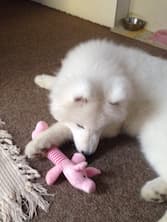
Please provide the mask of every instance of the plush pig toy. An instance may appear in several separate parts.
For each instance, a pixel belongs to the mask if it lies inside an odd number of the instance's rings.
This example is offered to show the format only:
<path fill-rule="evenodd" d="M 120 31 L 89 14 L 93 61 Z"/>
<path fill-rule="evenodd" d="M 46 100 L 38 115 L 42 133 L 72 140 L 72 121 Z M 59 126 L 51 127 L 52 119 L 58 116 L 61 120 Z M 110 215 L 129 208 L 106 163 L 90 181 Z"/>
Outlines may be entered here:
<path fill-rule="evenodd" d="M 52 147 L 47 151 L 46 155 L 49 160 L 52 161 L 55 166 L 49 170 L 47 174 L 46 175 L 46 181 L 48 185 L 50 185 L 54 183 L 58 178 L 62 172 L 71 185 L 76 188 L 85 192 L 90 193 L 95 191 L 96 189 L 96 185 L 95 183 L 92 179 L 88 178 L 99 174 L 102 172 L 100 170 L 93 167 L 87 167 L 87 163 L 85 158 L 83 154 L 79 153 L 74 153 L 71 160 L 56 147 Z M 47 123 L 43 121 L 39 121 L 41 122 L 38 122 L 35 129 L 32 134 L 32 138 L 36 137 L 39 133 L 47 129 L 48 127 Z"/>

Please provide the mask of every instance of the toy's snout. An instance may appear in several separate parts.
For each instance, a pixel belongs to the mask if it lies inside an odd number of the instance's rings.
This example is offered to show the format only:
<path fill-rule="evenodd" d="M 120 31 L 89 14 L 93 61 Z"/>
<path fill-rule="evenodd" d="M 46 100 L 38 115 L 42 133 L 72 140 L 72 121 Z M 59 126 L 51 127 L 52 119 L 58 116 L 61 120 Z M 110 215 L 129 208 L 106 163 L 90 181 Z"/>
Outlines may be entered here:
<path fill-rule="evenodd" d="M 96 190 L 96 186 L 93 180 L 87 177 L 86 170 L 87 169 L 76 169 L 76 166 L 78 165 L 74 165 L 71 167 L 65 167 L 65 169 L 63 171 L 64 174 L 68 180 L 71 184 L 73 186 L 78 189 L 79 189 L 88 193 L 94 192 Z M 85 163 L 83 162 L 79 164 L 81 166 L 82 163 Z"/>

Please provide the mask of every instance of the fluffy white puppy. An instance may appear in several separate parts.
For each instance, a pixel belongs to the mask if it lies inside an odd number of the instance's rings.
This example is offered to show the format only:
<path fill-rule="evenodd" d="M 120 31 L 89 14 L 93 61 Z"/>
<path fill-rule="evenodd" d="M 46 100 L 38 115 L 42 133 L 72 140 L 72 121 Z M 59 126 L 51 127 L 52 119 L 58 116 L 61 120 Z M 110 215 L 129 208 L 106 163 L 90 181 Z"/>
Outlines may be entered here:
<path fill-rule="evenodd" d="M 35 82 L 42 87 L 50 90 L 50 110 L 52 115 L 58 122 L 53 125 L 26 146 L 25 152 L 28 157 L 32 157 L 35 154 L 39 153 L 42 149 L 50 147 L 53 144 L 59 145 L 67 139 L 73 139 L 75 143 L 77 150 L 86 154 L 91 154 L 95 152 L 100 138 L 105 136 L 110 137 L 116 136 L 122 129 L 128 134 L 137 136 L 141 144 L 141 148 L 146 158 L 157 173 L 159 177 L 152 181 L 147 183 L 142 189 L 142 196 L 149 201 L 155 200 L 161 202 L 166 199 L 167 191 L 167 62 L 161 58 L 154 57 L 140 50 L 117 45 L 112 42 L 104 40 L 92 40 L 81 44 L 69 51 L 63 61 L 62 66 L 56 76 L 41 75 L 35 78 Z"/>

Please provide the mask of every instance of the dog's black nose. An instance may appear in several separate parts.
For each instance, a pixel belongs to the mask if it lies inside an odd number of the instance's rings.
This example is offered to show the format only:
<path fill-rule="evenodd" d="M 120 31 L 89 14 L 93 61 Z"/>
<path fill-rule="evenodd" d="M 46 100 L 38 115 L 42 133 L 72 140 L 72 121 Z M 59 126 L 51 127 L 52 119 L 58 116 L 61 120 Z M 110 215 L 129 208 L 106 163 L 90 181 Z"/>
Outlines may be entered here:
<path fill-rule="evenodd" d="M 81 151 L 82 154 L 87 157 L 91 156 L 91 154 L 90 153 L 85 151 Z"/>
<path fill-rule="evenodd" d="M 87 153 L 89 152 L 82 151 L 81 153 L 85 156 L 86 160 L 88 163 L 88 164 L 92 162 L 93 154 Z"/>

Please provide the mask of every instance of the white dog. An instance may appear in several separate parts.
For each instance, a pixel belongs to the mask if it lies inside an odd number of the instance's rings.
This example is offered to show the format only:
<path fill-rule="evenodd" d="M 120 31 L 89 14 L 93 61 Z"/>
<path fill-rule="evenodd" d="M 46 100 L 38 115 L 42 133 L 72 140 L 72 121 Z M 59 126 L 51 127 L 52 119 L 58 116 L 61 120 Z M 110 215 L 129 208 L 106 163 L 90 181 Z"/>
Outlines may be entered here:
<path fill-rule="evenodd" d="M 142 150 L 146 158 L 157 173 L 159 177 L 147 183 L 142 189 L 141 194 L 148 201 L 156 201 L 161 202 L 166 200 L 167 194 L 167 62 L 163 59 L 154 57 L 139 50 L 116 45 L 110 41 L 102 40 L 92 40 L 81 44 L 69 51 L 64 60 L 61 68 L 56 76 L 41 75 L 35 78 L 35 82 L 42 87 L 50 90 L 50 110 L 52 115 L 58 122 L 53 125 L 26 146 L 25 152 L 28 157 L 32 157 L 43 149 L 49 147 L 54 144 L 59 145 L 67 139 L 73 139 L 75 143 L 77 150 L 86 154 L 90 154 L 95 153 L 100 137 L 111 137 L 115 136 L 122 130 L 131 135 L 137 136 L 141 144 Z M 160 221 L 167 221 L 167 216 L 164 216 Z"/>

